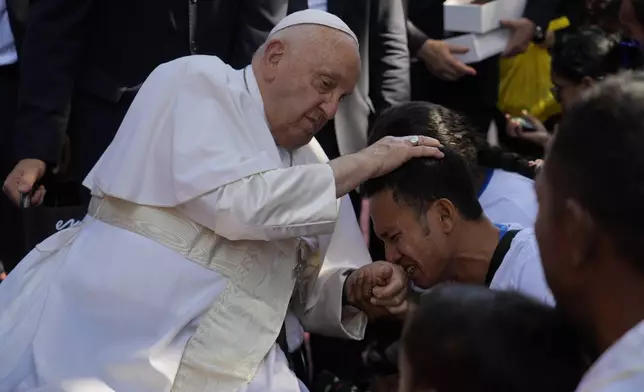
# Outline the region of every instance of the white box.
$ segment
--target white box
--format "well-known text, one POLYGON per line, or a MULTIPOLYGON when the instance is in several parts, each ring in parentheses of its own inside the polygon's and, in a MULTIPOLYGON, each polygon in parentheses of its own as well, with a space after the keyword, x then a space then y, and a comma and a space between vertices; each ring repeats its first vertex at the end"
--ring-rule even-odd
POLYGON ((444 13, 444 30, 448 32, 458 32, 484 34, 499 28, 501 19, 517 19, 522 17, 526 2, 526 0, 446 0, 443 7, 444 13))
POLYGON ((455 58, 466 64, 476 63, 483 60, 503 52, 508 44, 510 36, 510 32, 506 29, 499 29, 483 34, 467 34, 445 39, 447 43, 461 46, 469 48, 469 52, 462 54, 454 55, 455 58))
POLYGON ((493 0, 481 0, 484 2, 473 0, 446 0, 444 4, 444 30, 451 32, 482 33, 486 33, 499 27, 500 14, 499 9, 499 1, 493 0))

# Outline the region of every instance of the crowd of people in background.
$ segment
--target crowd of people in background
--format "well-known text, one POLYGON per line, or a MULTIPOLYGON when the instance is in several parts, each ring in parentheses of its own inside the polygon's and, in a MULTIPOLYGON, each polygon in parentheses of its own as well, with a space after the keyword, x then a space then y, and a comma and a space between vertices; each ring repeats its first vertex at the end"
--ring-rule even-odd
MULTIPOLYGON (((510 33, 506 51, 471 65, 456 59, 467 49, 448 44, 443 24, 443 0, 171 0, 0 0, 0 177, 4 183, 0 203, 0 353, 11 352, 12 358, 0 360, 0 391, 30 391, 94 375, 91 365, 73 357, 68 367, 37 363, 64 348, 48 343, 36 350, 33 341, 86 339, 82 327, 88 318, 119 317, 116 305, 105 305, 105 315, 76 314, 79 330, 41 332, 47 301, 61 311, 98 295, 118 296, 138 283, 96 280, 79 289, 73 284, 89 266, 70 269, 68 245, 90 232, 71 233, 57 244, 45 238, 71 228, 66 224, 34 242, 24 238, 34 221, 24 219, 29 211, 72 208, 102 220, 96 200, 114 196, 102 186, 135 196, 126 201, 150 207, 173 208, 196 225, 229 241, 280 243, 253 251, 276 260, 290 234, 275 234, 281 223, 262 223, 271 229, 247 238, 244 225, 209 226, 207 202, 190 182, 210 176, 185 169, 184 180, 164 189, 177 197, 155 195, 162 188, 151 181, 124 180, 131 188, 114 185, 123 172, 147 173, 152 179, 166 167, 175 175, 186 166, 172 155, 189 145, 177 142, 179 132, 140 151, 122 152, 144 141, 124 132, 175 122, 175 111, 211 127, 270 128, 273 137, 221 141, 220 149, 251 151, 244 143, 277 144, 276 156, 284 168, 317 164, 317 155, 334 170, 339 228, 360 224, 364 238, 350 235, 331 246, 307 222, 298 222, 298 241, 313 250, 328 247, 327 258, 358 246, 348 257, 373 263, 342 264, 326 276, 318 264, 318 279, 298 310, 289 302, 275 328, 276 339, 265 341, 267 349, 248 387, 225 389, 248 391, 292 390, 280 383, 280 366, 296 376, 301 391, 634 392, 644 390, 644 300, 644 206, 644 36, 644 0, 527 0, 523 17, 500 22, 510 33), (547 53, 550 65, 542 71, 559 109, 545 119, 527 107, 517 116, 500 110, 501 59, 519 58, 533 46, 547 53), (277 67, 282 59, 306 58, 339 71, 313 85, 324 101, 304 119, 312 124, 320 151, 293 153, 304 146, 293 132, 278 136, 274 130, 306 101, 304 86, 315 65, 290 62, 288 78, 277 67), (50 256, 67 269, 75 301, 71 306, 47 279, 59 272, 50 256), (216 86, 237 95, 202 112, 202 86, 216 86), (293 30, 311 23, 332 28, 340 37, 317 31, 293 30), (224 120, 237 111, 262 122, 224 120), (217 69, 219 80, 198 79, 206 69, 217 69), (552 32, 550 22, 565 17, 567 26, 552 32), (118 166, 151 162, 168 166, 138 168, 118 166), (170 163, 146 159, 164 155, 170 163), (319 310, 341 302, 337 311, 319 310), (145 118, 148 109, 164 115, 145 118), (328 327, 336 317, 342 326, 328 327)), ((256 158, 263 170, 245 173, 251 164, 231 153, 217 162, 246 183, 216 200, 252 198, 244 207, 269 221, 280 200, 261 205, 267 193, 284 194, 311 173, 320 177, 307 193, 311 206, 326 197, 322 181, 328 173, 319 167, 279 186, 256 185, 246 177, 278 169, 256 158)), ((199 384, 184 380, 198 361, 187 364, 181 354, 194 340, 177 332, 179 341, 164 341, 162 362, 176 359, 181 368, 166 372, 170 383, 146 386, 146 392, 199 384)), ((197 312, 189 322, 190 333, 199 334, 201 318, 213 315, 207 295, 184 309, 177 295, 172 312, 197 312)), ((78 391, 127 390, 138 384, 106 371, 102 386, 80 386, 78 391)), ((190 285, 168 261, 166 274, 177 274, 159 294, 190 285)), ((329 216, 326 205, 312 226, 321 227, 329 216)), ((206 277, 199 284, 225 297, 206 277)), ((294 298, 307 291, 294 282, 294 298)), ((254 342, 240 343, 251 357, 254 342)), ((112 243, 101 248, 107 264, 112 243)), ((191 130, 197 144, 202 125, 191 130)), ((241 212, 230 202, 226 214, 241 212)), ((185 328, 183 318, 169 330, 185 328)), ((106 364, 113 351, 96 360, 106 364)), ((109 269, 109 279, 124 279, 109 269)), ((221 378, 243 377, 233 371, 221 378)), ((96 239, 108 233, 95 228, 96 239)), ((297 264, 292 279, 301 279, 297 264)), ((135 333, 145 336, 143 323, 135 333)))

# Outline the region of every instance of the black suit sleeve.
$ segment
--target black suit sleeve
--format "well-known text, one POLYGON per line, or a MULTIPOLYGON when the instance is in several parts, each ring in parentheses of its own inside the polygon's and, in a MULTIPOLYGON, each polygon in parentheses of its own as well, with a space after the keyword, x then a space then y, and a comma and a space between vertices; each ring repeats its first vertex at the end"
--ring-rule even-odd
POLYGON ((557 10, 560 0, 527 0, 526 8, 524 12, 524 17, 532 21, 545 32, 551 20, 555 19, 557 10))
POLYGON ((403 5, 400 0, 372 0, 369 55, 371 67, 369 71, 371 98, 377 113, 390 106, 409 101, 410 97, 410 86, 409 73, 410 63, 403 5))
POLYGON ((273 27, 282 19, 286 16, 288 4, 288 0, 243 0, 241 6, 235 41, 235 47, 230 66, 237 68, 241 68, 249 64, 255 51, 264 43, 273 27))
POLYGON ((40 159, 51 164, 56 162, 60 144, 67 127, 75 76, 88 22, 88 17, 93 0, 31 0, 29 7, 28 26, 21 49, 21 78, 19 98, 19 107, 16 123, 16 152, 19 159, 30 158, 40 159))
POLYGON ((427 34, 426 34, 420 29, 410 20, 409 16, 409 0, 402 0, 403 8, 405 17, 407 34, 409 53, 410 51, 411 56, 416 56, 416 55, 422 46, 429 38, 427 34))

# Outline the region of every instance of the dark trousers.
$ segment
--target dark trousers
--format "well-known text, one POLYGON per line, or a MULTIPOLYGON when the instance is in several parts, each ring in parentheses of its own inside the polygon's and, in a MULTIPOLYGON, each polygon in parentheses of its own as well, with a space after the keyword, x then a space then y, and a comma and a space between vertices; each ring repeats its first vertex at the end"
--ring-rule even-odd
MULTIPOLYGON (((18 86, 19 77, 18 66, 14 65, 0 66, 0 183, 3 183, 15 164, 14 155, 14 148, 13 125, 17 106, 18 86)), ((0 196, 0 260, 4 265, 7 272, 11 271, 24 256, 26 252, 24 244, 22 218, 19 210, 3 192, 0 196)))

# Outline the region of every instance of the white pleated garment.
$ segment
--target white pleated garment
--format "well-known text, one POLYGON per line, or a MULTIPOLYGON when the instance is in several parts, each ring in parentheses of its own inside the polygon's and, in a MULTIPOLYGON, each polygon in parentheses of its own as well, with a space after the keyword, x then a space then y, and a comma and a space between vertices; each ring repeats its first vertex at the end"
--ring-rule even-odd
POLYGON ((234 309, 236 298, 227 298, 230 280, 151 239, 87 216, 80 226, 59 232, 36 247, 0 286, 0 391, 142 392, 214 390, 296 392, 303 388, 287 365, 283 354, 270 339, 282 321, 275 319, 282 311, 266 304, 281 304, 279 297, 292 291, 294 259, 293 239, 302 238, 320 247, 323 263, 312 265, 303 285, 306 301, 293 309, 308 330, 317 326, 317 332, 357 339, 363 337, 366 317, 341 308, 342 272, 371 262, 348 199, 336 201, 332 170, 324 163, 311 164, 310 157, 321 156, 317 141, 293 154, 295 166, 288 168, 268 132, 252 69, 247 77, 251 93, 245 90, 243 75, 210 56, 194 56, 162 65, 142 88, 115 139, 85 182, 96 195, 107 195, 141 205, 171 207, 230 242, 233 254, 268 274, 257 285, 257 293, 276 292, 276 298, 256 297, 257 306, 273 318, 270 331, 263 330, 259 324, 234 323, 218 326, 234 334, 201 333, 207 339, 191 346, 192 339, 213 303, 223 303, 222 312, 234 309), (228 358, 245 358, 242 349, 262 360, 240 363, 228 358), (172 386, 183 370, 185 385, 193 383, 200 388, 172 386), (214 381, 207 373, 231 375, 214 381), (184 370, 188 348, 193 362, 184 370), (212 99, 213 90, 223 96, 212 99))

